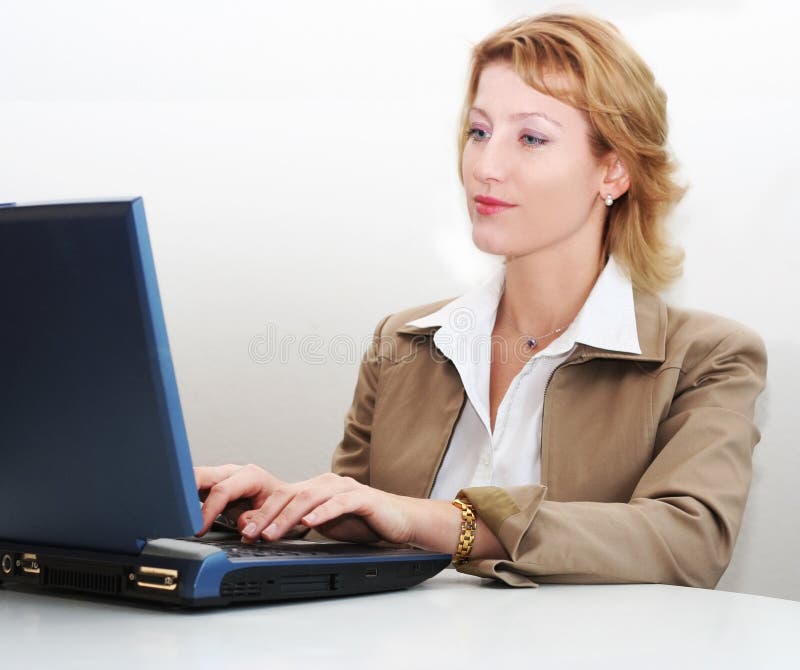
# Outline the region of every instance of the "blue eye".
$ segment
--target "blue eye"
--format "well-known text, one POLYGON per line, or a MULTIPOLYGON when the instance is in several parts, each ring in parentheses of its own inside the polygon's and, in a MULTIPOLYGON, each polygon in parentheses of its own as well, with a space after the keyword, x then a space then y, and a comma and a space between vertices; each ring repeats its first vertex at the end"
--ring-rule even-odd
POLYGON ((535 147, 542 146, 546 144, 548 140, 530 134, 526 134, 521 137, 522 145, 530 147, 535 147))
POLYGON ((468 137, 475 141, 480 141, 485 139, 489 136, 488 132, 483 129, 479 128, 472 128, 467 131, 468 137))

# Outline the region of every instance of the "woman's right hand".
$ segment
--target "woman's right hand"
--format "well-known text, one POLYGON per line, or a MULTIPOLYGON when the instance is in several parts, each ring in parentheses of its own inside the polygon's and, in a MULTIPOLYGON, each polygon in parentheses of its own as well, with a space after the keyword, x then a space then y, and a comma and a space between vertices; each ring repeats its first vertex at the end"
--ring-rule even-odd
POLYGON ((260 509, 274 490, 285 483, 256 465, 228 465, 195 467, 194 472, 198 491, 204 502, 202 508, 203 525, 197 535, 203 535, 208 531, 219 514, 227 512, 229 516, 234 513, 240 531, 248 522, 248 512, 260 509))

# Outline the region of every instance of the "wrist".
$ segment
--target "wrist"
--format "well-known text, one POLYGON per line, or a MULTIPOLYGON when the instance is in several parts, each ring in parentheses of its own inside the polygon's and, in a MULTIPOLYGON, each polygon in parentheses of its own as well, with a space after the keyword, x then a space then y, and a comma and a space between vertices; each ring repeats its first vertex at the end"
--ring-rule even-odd
POLYGON ((412 525, 412 537, 410 544, 417 547, 433 551, 452 554, 456 546, 460 531, 461 519, 461 512, 447 500, 421 499, 409 498, 414 508, 414 521, 412 525))
MULTIPOLYGON (((443 553, 455 554, 461 533, 462 515, 461 510, 453 505, 450 500, 437 500, 408 498, 412 508, 412 528, 410 544, 422 548, 443 553)), ((476 528, 474 542, 470 555, 474 559, 481 558, 508 559, 509 555, 492 530, 478 518, 476 513, 476 528)))

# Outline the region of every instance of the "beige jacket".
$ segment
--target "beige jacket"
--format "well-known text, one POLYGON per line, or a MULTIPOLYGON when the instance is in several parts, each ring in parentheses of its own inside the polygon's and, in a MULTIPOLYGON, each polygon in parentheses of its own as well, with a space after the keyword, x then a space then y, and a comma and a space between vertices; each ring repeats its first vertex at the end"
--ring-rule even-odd
MULTIPOLYGON (((492 530, 506 550, 511 560, 472 560, 461 570, 523 587, 538 582, 591 583, 649 582, 714 587, 728 564, 739 529, 750 483, 752 449, 761 436, 753 422, 754 404, 766 381, 766 353, 760 337, 736 323, 710 314, 670 308, 652 294, 635 292, 636 321, 642 354, 623 354, 579 345, 551 377, 545 393, 541 441, 542 485, 470 488, 461 492, 474 504, 478 517, 492 530)), ((466 398, 456 367, 433 346, 434 328, 414 328, 404 324, 439 309, 446 301, 391 315, 378 324, 373 342, 362 363, 353 403, 346 417, 344 435, 333 456, 333 471, 389 492, 416 497, 428 497, 466 398)))

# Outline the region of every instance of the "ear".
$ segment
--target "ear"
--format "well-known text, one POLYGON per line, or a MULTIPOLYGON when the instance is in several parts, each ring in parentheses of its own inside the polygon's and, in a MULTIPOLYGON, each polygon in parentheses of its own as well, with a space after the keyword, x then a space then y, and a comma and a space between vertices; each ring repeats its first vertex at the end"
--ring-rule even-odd
POLYGON ((611 152, 604 161, 605 171, 603 186, 602 196, 610 194, 615 201, 626 192, 627 192, 630 186, 630 181, 627 169, 620 159, 616 152, 611 152))

